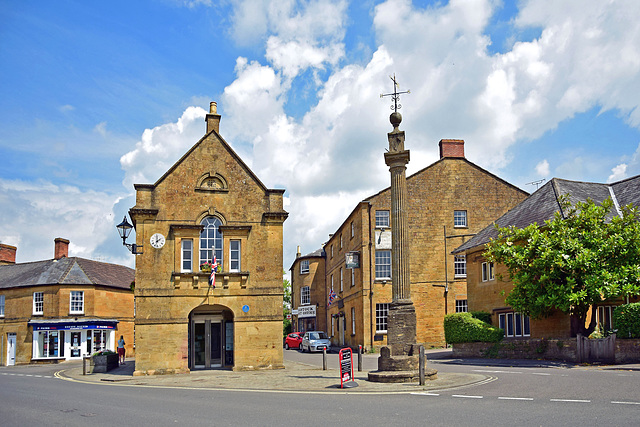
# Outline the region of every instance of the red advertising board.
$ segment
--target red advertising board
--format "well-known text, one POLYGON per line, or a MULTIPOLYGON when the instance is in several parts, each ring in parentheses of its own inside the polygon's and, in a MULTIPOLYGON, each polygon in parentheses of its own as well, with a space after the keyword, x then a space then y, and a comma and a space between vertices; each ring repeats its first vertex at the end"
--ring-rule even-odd
POLYGON ((353 381, 353 373, 352 352, 351 348, 344 348, 339 351, 340 374, 341 380, 341 388, 344 388, 344 383, 348 382, 353 381))

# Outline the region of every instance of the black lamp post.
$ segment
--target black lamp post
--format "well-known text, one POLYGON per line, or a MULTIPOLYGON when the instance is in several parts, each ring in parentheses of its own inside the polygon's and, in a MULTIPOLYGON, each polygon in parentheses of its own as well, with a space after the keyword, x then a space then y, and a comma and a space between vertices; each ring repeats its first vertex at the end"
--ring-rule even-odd
POLYGON ((130 244, 126 243, 126 240, 132 231, 133 227, 127 220, 125 215, 122 222, 116 226, 119 234, 123 241, 123 245, 127 247, 131 252, 131 253, 135 255, 142 254, 142 247, 135 244, 130 244), (140 249, 140 251, 137 250, 140 249))

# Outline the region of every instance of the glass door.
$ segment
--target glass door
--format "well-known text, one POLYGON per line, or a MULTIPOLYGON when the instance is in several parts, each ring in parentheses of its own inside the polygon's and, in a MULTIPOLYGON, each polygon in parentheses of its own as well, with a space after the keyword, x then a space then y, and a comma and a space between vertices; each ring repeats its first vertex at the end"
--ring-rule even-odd
POLYGON ((211 323, 210 326, 211 341, 210 339, 211 346, 211 350, 210 367, 222 367, 222 346, 221 331, 222 327, 221 323, 211 323))
POLYGON ((201 322, 195 323, 194 328, 193 340, 194 354, 194 364, 195 368, 205 368, 206 360, 205 349, 206 345, 205 334, 205 321, 201 322))

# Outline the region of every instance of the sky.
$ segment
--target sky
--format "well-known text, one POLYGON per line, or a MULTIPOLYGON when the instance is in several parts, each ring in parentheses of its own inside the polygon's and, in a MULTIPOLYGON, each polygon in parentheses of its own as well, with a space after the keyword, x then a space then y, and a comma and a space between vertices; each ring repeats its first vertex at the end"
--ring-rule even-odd
POLYGON ((69 255, 134 266, 134 257, 124 248, 115 227, 135 204, 134 183, 153 183, 205 134, 204 117, 211 101, 216 101, 221 118, 220 133, 267 187, 285 189, 284 268, 289 269, 299 245, 304 255, 322 247, 360 200, 389 186, 390 176, 383 155, 388 145, 390 98, 379 94, 393 92, 392 75, 400 84, 403 121, 400 128, 406 132, 405 147, 411 151, 408 175, 437 161, 439 139, 465 139, 465 158, 530 193, 536 190, 534 182, 555 177, 590 182, 613 182, 640 174, 640 3, 636 0, 449 0, 360 0, 179 0, 86 2, 82 1, 8 0, 0 3, 0 242, 18 247, 17 263, 53 258, 54 237, 70 239, 69 255))

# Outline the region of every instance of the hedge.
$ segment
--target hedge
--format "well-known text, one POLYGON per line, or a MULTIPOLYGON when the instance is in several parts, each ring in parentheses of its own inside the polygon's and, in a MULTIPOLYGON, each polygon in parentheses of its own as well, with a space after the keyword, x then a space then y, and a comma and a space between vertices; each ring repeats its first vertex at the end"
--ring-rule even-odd
POLYGON ((445 338, 446 342, 452 344, 456 343, 475 342, 498 342, 504 338, 504 330, 494 327, 483 321, 473 317, 471 313, 456 313, 445 316, 444 323, 445 338))
POLYGON ((473 317, 482 321, 490 325, 492 325, 492 320, 491 313, 483 311, 473 311, 471 312, 470 312, 473 317))
POLYGON ((632 303, 619 306, 614 309, 613 316, 613 323, 617 329, 616 338, 640 338, 640 303, 632 303))

